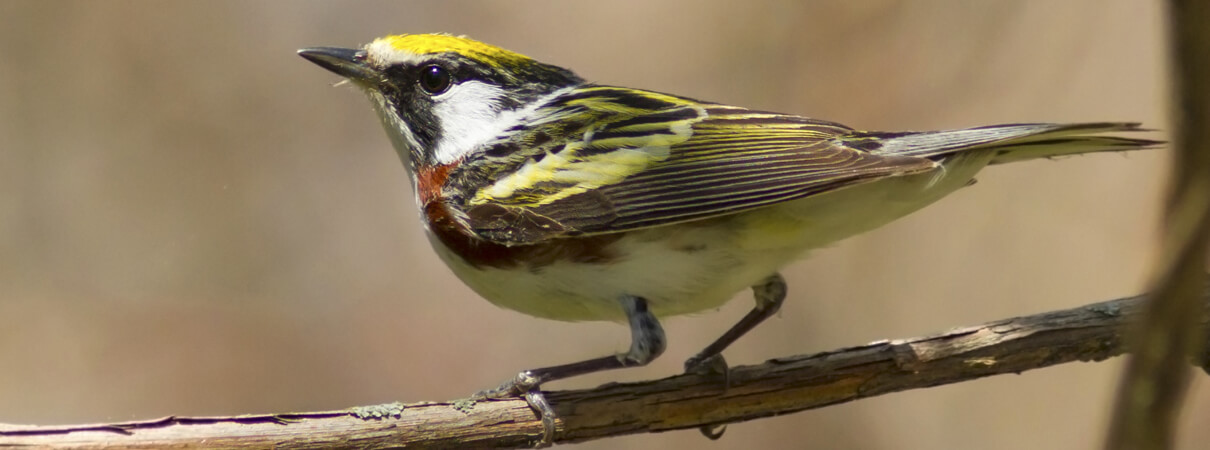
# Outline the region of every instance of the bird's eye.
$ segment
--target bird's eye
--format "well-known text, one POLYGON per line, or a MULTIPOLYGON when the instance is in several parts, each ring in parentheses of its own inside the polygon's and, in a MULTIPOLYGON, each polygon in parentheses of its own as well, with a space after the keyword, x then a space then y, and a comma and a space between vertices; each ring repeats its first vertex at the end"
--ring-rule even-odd
POLYGON ((432 95, 440 94, 449 88, 452 82, 452 78, 449 72, 445 69, 436 65, 430 65, 423 68, 419 77, 419 85, 423 90, 432 95))

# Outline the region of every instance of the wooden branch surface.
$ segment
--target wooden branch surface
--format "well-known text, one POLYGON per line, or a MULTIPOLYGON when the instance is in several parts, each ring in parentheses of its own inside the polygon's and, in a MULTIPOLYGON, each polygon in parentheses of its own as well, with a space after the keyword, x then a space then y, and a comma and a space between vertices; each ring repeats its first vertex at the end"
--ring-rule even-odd
MULTIPOLYGON (((556 444, 629 434, 700 427, 785 414, 900 391, 954 383, 998 374, 1013 373, 1076 361, 1100 361, 1123 353, 1123 325, 1137 319, 1143 304, 1142 295, 1024 317, 1002 320, 924 337, 878 342, 821 353, 774 359, 758 365, 733 367, 728 389, 721 378, 682 375, 646 382, 604 385, 594 389, 548 392, 548 397, 558 414, 556 444)), ((90 425, 46 426, 0 424, 0 447, 54 445, 80 448, 245 447, 320 448, 347 447, 374 448, 402 446, 421 447, 530 447, 542 436, 542 425, 522 399, 473 403, 441 402, 384 405, 356 410, 361 414, 379 418, 360 419, 351 410, 216 417, 168 417, 154 420, 90 425)), ((1210 322, 1210 288, 1203 288, 1200 323, 1210 322)), ((1205 359, 1194 363, 1206 367, 1205 359)))

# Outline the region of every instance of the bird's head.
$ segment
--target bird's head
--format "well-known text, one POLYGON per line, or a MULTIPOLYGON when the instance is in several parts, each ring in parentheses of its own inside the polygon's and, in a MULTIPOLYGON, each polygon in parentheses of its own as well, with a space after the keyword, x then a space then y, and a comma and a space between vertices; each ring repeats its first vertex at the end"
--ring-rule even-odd
POLYGON ((584 81, 569 70, 539 62, 523 55, 467 38, 441 34, 391 35, 378 39, 360 49, 320 47, 299 50, 300 56, 347 79, 368 93, 393 144, 413 174, 428 168, 454 164, 517 124, 519 112, 560 90, 580 85, 584 81))

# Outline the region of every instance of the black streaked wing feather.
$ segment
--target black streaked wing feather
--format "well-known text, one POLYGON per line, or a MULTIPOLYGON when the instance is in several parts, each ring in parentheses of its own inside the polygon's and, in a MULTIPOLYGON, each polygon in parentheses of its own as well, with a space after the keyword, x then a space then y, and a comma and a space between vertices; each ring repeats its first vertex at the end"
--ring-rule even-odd
MULTIPOLYGON (((928 159, 910 156, 878 155, 844 146, 837 137, 853 133, 848 127, 801 117, 758 112, 733 107, 697 105, 700 119, 692 123, 692 133, 684 141, 670 145, 664 158, 630 170, 620 181, 593 186, 567 184, 567 191, 550 191, 550 182, 542 184, 547 192, 572 192, 549 202, 534 202, 535 196, 491 197, 467 208, 468 226, 484 238, 507 245, 531 244, 554 238, 618 232, 728 214, 813 195, 896 174, 913 173, 932 169, 937 165, 928 159)), ((638 115, 613 123, 648 128, 657 122, 638 115)), ((606 127, 595 136, 632 138, 645 135, 606 127)), ((585 155, 608 155, 611 150, 589 145, 585 155)), ((666 110, 656 113, 683 121, 685 114, 666 110)), ((623 140, 622 148, 633 148, 633 141, 623 140)), ((667 134, 651 133, 666 139, 667 134)))

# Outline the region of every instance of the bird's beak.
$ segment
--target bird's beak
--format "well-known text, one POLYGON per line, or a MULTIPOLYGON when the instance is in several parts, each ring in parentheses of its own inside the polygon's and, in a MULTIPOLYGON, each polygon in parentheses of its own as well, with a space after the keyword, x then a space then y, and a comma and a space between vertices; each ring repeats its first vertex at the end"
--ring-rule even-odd
POLYGON ((328 70, 355 82, 370 83, 379 78, 378 72, 367 63, 366 52, 363 50, 326 47, 301 48, 298 52, 300 56, 328 70))

